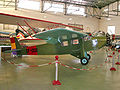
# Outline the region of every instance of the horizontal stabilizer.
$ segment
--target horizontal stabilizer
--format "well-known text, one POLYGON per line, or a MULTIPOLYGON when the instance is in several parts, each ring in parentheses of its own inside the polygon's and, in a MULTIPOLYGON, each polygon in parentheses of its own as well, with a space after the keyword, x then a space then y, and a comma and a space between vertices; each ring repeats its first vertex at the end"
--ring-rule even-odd
POLYGON ((21 49, 18 49, 14 50, 9 50, 5 51, 5 53, 9 53, 17 51, 21 51, 21 49))
POLYGON ((0 34, 10 35, 9 34, 11 33, 9 32, 0 32, 0 34))
POLYGON ((0 32, 0 34, 11 35, 9 34, 13 35, 17 35, 15 33, 7 32, 0 32))

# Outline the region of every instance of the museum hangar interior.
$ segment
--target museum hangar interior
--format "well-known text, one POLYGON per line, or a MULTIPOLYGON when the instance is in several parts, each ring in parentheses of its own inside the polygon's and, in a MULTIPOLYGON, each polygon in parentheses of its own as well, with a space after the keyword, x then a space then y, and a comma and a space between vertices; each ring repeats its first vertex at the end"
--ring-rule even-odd
POLYGON ((120 26, 119 22, 120 18, 120 0, 0 0, 0 90, 120 90, 120 43, 120 26))

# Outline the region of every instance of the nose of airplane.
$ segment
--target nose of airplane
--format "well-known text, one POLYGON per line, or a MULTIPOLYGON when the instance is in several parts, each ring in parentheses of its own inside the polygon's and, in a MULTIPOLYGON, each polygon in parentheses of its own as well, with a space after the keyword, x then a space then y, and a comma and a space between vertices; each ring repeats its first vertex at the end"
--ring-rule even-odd
POLYGON ((112 42, 111 38, 110 40, 110 36, 107 32, 106 37, 106 46, 111 46, 112 42))

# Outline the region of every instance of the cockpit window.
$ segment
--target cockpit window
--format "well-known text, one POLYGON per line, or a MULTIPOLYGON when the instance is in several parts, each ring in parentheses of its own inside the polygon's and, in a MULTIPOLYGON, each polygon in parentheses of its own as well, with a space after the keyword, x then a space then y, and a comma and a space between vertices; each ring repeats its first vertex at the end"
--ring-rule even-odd
POLYGON ((84 38, 85 42, 86 41, 91 39, 91 37, 86 35, 84 38))
POLYGON ((68 41, 63 41, 62 45, 64 46, 68 46, 68 41))
POLYGON ((67 39, 67 35, 63 35, 62 37, 63 41, 65 39, 67 39))
POLYGON ((72 44, 79 44, 79 40, 78 39, 74 39, 72 42, 72 44))
POLYGON ((96 32, 94 35, 97 36, 105 36, 105 32, 101 31, 96 32))
POLYGON ((72 38, 77 38, 77 34, 72 34, 72 38))

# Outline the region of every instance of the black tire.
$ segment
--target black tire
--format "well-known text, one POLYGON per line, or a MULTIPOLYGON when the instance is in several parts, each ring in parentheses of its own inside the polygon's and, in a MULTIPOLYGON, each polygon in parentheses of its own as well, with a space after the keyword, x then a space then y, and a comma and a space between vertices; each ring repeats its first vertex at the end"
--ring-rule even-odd
POLYGON ((81 64, 83 65, 87 65, 89 61, 86 57, 82 57, 84 58, 81 58, 81 64))
POLYGON ((87 54, 87 59, 90 60, 91 58, 90 54, 87 54))

